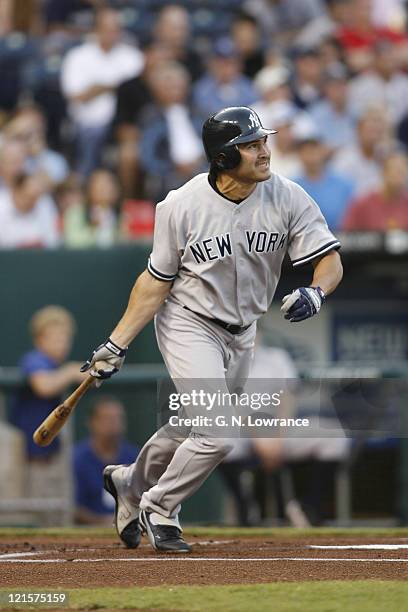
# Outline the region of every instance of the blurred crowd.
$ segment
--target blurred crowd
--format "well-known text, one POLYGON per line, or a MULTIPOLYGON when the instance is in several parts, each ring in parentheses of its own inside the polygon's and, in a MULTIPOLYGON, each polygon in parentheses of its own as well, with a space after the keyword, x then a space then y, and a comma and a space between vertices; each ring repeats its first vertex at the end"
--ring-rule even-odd
POLYGON ((298 182, 318 203, 333 231, 384 231, 408 228, 408 64, 407 3, 402 0, 184 0, 178 4, 155 0, 0 0, 0 248, 57 247, 104 247, 152 236, 155 203, 207 166, 199 134, 203 120, 224 106, 249 105, 255 108, 265 126, 279 130, 271 139, 271 170, 298 182))

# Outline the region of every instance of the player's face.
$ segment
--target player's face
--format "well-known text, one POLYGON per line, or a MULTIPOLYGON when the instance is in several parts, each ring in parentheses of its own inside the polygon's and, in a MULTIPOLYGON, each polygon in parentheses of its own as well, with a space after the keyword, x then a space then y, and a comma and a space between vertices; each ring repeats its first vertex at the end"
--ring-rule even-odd
POLYGON ((239 149, 241 156, 241 162, 238 167, 234 170, 234 178, 239 181, 251 183, 252 182, 261 182, 267 180, 271 175, 269 164, 270 164, 270 150, 267 144, 267 137, 266 137, 259 140, 239 145, 239 149))

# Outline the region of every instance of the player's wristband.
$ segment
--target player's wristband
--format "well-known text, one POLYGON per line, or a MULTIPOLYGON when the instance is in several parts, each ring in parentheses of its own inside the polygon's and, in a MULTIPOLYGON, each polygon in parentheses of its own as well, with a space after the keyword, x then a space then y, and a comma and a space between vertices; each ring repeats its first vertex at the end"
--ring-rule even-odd
POLYGON ((114 342, 109 338, 107 338, 109 339, 105 342, 104 347, 114 354, 119 357, 123 357, 126 355, 127 351, 127 347, 125 348, 120 347, 114 342))
POLYGON ((322 290, 320 286, 315 286, 317 287, 311 287, 317 291, 321 299, 321 303, 324 303, 326 300, 327 299, 325 294, 323 290, 322 290))

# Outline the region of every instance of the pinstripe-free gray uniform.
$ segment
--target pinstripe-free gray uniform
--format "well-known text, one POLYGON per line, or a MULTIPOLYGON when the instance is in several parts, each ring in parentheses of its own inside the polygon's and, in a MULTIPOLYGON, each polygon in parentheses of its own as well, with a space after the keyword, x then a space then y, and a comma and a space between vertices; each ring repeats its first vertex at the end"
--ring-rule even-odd
MULTIPOLYGON (((180 392, 191 386, 191 379, 201 379, 204 386, 214 388, 214 380, 221 391, 234 392, 247 376, 252 356, 257 319, 266 312, 272 301, 280 275, 284 255, 288 253, 293 265, 300 266, 340 246, 338 241, 330 231, 317 205, 300 186, 285 178, 274 174, 266 181, 258 183, 249 197, 237 204, 225 198, 210 185, 207 174, 200 174, 179 189, 171 192, 157 207, 153 248, 148 264, 148 270, 155 278, 172 283, 171 293, 156 317, 156 335, 166 366, 180 392), (240 333, 231 333, 220 325, 219 321, 244 328, 240 333)), ((146 443, 134 465, 128 471, 129 492, 134 502, 143 509, 171 517, 177 516, 181 502, 198 488, 229 450, 222 437, 209 435, 207 430, 196 426, 185 440, 158 432, 146 443)))

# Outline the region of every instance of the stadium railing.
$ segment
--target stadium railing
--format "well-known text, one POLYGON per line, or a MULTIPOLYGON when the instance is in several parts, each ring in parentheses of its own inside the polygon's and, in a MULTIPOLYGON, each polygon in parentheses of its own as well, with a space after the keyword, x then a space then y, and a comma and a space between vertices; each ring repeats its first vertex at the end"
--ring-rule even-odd
MULTIPOLYGON (((383 379, 408 380, 408 368, 406 364, 399 365, 386 364, 382 366, 375 365, 357 366, 350 364, 324 365, 326 366, 305 368, 301 371, 301 377, 305 380, 325 380, 370 379, 379 380, 383 379)), ((109 394, 126 391, 132 395, 142 388, 148 388, 152 404, 149 409, 150 420, 146 427, 150 429, 154 428, 155 410, 153 405, 158 381, 167 377, 166 368, 160 364, 145 364, 143 365, 126 365, 118 375, 109 382, 109 394)), ((353 466, 366 440, 364 436, 356 435, 350 455, 340 465, 335 478, 335 524, 340 526, 353 525, 353 503, 351 489, 353 466)), ((27 499, 23 497, 19 498, 0 499, 0 518, 11 513, 22 513, 29 512, 34 515, 54 511, 62 512, 62 523, 67 524, 72 523, 73 509, 72 493, 69 498, 27 499)), ((408 523, 408 416, 405 409, 407 403, 403 397, 400 417, 401 429, 399 433, 400 459, 400 471, 399 475, 400 489, 397 493, 399 501, 400 516, 395 519, 404 524, 408 523)), ((72 443, 78 436, 78 431, 85 432, 85 413, 80 406, 64 431, 64 451, 66 455, 66 461, 70 461, 72 443)), ((17 368, 0 368, 0 394, 7 398, 24 383, 17 368)), ((2 418, 5 419, 7 411, 3 410, 2 418)))

